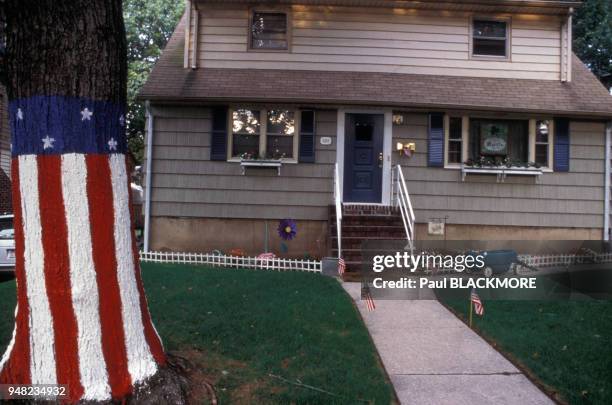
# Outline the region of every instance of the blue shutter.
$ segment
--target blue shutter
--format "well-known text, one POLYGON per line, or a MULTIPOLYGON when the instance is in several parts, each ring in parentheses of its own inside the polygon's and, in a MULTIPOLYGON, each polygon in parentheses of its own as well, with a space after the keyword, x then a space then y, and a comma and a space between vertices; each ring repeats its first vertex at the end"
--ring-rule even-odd
POLYGON ((556 118, 554 125, 554 171, 565 172, 569 172, 570 166, 570 123, 568 118, 556 118))
POLYGON ((228 109, 225 107, 216 107, 212 109, 212 122, 211 145, 211 151, 210 160, 215 161, 223 161, 227 160, 228 118, 228 109))
POLYGON ((299 137, 299 162, 311 163, 315 163, 315 115, 314 111, 302 111, 300 122, 301 127, 299 137))
POLYGON ((433 113, 429 115, 428 151, 428 166, 433 167, 443 167, 444 163, 444 115, 440 113, 433 113))

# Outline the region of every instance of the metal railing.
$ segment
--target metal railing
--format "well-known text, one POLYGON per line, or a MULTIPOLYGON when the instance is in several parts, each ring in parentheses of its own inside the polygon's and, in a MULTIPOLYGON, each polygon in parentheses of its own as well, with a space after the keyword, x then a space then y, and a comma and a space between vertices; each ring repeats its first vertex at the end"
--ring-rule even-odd
POLYGON ((342 211, 342 199, 340 191, 340 187, 339 168, 338 163, 335 164, 334 183, 334 197, 336 217, 337 244, 338 250, 338 258, 342 258, 342 253, 341 242, 342 244, 341 235, 342 211))
POLYGON ((409 194, 408 193, 404 177, 401 166, 397 165, 394 171, 394 186, 395 190, 394 195, 394 205, 399 208, 401 215, 409 247, 412 253, 414 248, 415 232, 416 234, 415 225, 415 217, 409 194))

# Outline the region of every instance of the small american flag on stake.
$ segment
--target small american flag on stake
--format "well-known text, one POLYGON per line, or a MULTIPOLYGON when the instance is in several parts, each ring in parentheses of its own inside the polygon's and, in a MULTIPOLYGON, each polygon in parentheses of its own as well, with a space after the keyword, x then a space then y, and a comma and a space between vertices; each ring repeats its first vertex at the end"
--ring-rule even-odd
POLYGON ((342 275, 345 273, 346 269, 346 264, 343 258, 339 258, 338 261, 338 272, 341 276, 342 275))
POLYGON ((483 316, 484 314, 484 307, 480 299, 480 298, 475 289, 472 289, 471 294, 471 301, 474 307, 474 312, 479 316, 483 316))
POLYGON ((366 302, 366 306, 368 311, 370 312, 375 311, 376 307, 375 303, 368 286, 366 286, 363 291, 363 298, 366 302))

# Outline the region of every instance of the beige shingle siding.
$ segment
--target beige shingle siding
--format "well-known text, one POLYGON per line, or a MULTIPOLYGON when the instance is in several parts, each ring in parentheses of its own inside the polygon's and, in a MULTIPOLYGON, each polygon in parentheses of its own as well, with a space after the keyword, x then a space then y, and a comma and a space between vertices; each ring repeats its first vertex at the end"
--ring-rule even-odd
POLYGON ((506 111, 542 112, 567 115, 612 116, 612 98, 606 90, 578 58, 573 57, 573 80, 569 84, 556 80, 539 80, 488 78, 370 72, 341 72, 294 70, 201 68, 195 70, 183 68, 184 21, 179 25, 141 93, 141 99, 162 100, 198 100, 202 101, 219 100, 263 100, 273 102, 315 102, 333 104, 359 104, 433 108, 454 108, 487 109, 506 111))
MULTIPOLYGON (((394 142, 407 139, 416 139, 417 152, 413 158, 401 160, 408 190, 411 196, 418 222, 426 222, 430 219, 448 216, 448 222, 453 224, 502 225, 554 227, 602 228, 604 208, 604 123, 572 121, 570 125, 570 173, 544 173, 539 184, 531 177, 508 177, 504 183, 497 183, 495 176, 469 176, 462 183, 460 170, 429 168, 426 161, 427 139, 427 116, 422 114, 408 115, 408 125, 394 127, 394 142)), ((395 164, 399 162, 398 155, 394 153, 395 164)))
POLYGON ((201 6, 198 31, 198 66, 206 68, 243 68, 402 73, 460 76, 560 80, 561 19, 556 16, 515 15, 508 21, 509 41, 509 59, 486 60, 470 57, 470 14, 463 12, 448 12, 444 13, 423 11, 410 12, 381 8, 295 6, 290 11, 290 52, 251 52, 247 50, 249 15, 248 5, 225 5, 221 7, 201 6))
POLYGON ((273 169, 250 169, 247 175, 242 176, 240 165, 234 162, 210 162, 210 139, 211 121, 210 110, 206 108, 176 107, 156 107, 153 111, 155 115, 152 178, 152 216, 231 218, 265 218, 276 219, 285 218, 327 220, 327 207, 332 201, 333 167, 335 160, 336 111, 316 111, 317 144, 315 164, 283 164, 280 178, 273 169), (319 140, 322 135, 332 137, 332 146, 321 146, 319 140))

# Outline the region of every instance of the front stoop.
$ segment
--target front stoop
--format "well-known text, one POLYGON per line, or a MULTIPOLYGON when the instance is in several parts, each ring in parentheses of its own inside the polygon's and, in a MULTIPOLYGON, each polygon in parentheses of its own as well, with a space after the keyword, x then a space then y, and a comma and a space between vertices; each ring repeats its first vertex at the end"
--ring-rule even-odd
MULTIPOLYGON (((406 236, 400 211, 396 207, 373 205, 343 205, 342 232, 342 255, 346 263, 346 271, 343 277, 344 281, 358 281, 363 260, 362 253, 362 244, 367 241, 384 240, 405 240, 406 236)), ((329 208, 329 239, 331 243, 331 257, 338 257, 338 242, 336 227, 336 214, 334 205, 329 208)))

